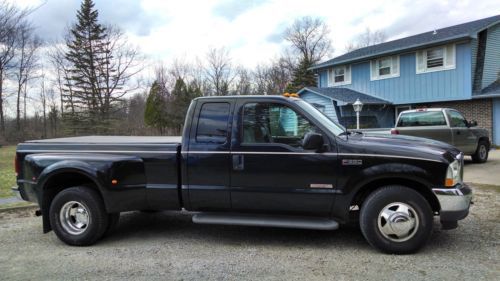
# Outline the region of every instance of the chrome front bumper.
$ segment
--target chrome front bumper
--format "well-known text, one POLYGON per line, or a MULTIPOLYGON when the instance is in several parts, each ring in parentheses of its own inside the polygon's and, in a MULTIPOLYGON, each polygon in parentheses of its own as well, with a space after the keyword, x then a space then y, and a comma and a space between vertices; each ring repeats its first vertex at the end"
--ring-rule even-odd
POLYGON ((460 220, 464 218, 468 215, 473 196, 472 191, 469 186, 463 183, 459 183, 456 187, 452 188, 436 188, 432 189, 437 198, 439 202, 441 207, 440 214, 440 218, 442 222, 449 222, 456 221, 460 220))

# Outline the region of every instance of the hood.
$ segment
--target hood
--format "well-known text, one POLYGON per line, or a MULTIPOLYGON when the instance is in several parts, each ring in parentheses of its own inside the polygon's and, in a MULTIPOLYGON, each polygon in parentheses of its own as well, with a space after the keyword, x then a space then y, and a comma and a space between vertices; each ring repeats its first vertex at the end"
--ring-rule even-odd
MULTIPOLYGON (((434 140, 424 138, 400 135, 380 135, 358 134, 348 136, 346 149, 350 150, 352 148, 363 153, 372 154, 378 154, 399 156, 419 158, 434 160, 439 160, 445 162, 452 162, 461 151, 456 148, 446 143, 434 140)), ((345 151, 349 153, 353 151, 345 151)))

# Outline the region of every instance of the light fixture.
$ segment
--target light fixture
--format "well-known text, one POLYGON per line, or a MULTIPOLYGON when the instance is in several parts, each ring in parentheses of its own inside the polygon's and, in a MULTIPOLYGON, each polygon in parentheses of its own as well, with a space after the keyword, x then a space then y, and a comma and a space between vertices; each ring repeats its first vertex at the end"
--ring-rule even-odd
POLYGON ((357 126, 357 130, 359 130, 359 116, 363 106, 363 103, 357 97, 357 99, 353 104, 353 108, 356 113, 357 126))

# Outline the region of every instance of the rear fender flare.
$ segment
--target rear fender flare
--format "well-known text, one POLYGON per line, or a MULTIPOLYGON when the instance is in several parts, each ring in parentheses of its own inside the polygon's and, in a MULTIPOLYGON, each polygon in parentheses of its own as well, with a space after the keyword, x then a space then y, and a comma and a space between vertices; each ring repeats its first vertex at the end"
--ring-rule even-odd
MULTIPOLYGON (((98 170, 87 163, 75 160, 63 160, 46 167, 38 177, 37 186, 39 190, 38 195, 39 195, 38 202, 39 202, 43 217, 43 229, 45 233, 51 230, 50 222, 49 219, 50 201, 46 200, 45 195, 49 186, 46 184, 55 177, 66 173, 79 174, 89 179, 96 187, 99 194, 103 195, 104 181, 102 177, 103 173, 100 173, 98 170)), ((103 198, 106 206, 106 201, 104 197, 103 198)))

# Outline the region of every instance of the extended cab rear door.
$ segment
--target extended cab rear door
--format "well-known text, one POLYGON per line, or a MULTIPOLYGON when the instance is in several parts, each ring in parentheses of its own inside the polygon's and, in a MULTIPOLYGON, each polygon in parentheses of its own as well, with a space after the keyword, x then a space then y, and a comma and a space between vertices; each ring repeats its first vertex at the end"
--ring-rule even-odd
POLYGON ((336 149, 329 139, 299 108, 282 101, 255 99, 238 99, 234 116, 232 138, 231 193, 232 209, 239 212, 281 213, 288 214, 304 214, 328 216, 331 211, 335 191, 337 171, 337 154, 331 152, 336 149), (323 135, 326 146, 326 151, 319 152, 302 149, 302 139, 307 132, 315 132, 323 135))
POLYGON ((194 112, 189 114, 185 125, 189 127, 189 137, 184 136, 182 151, 182 197, 186 208, 195 211, 221 211, 230 209, 230 159, 230 138, 232 110, 234 105, 234 99, 213 98, 215 99, 200 99, 196 101, 194 112))

